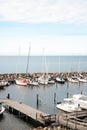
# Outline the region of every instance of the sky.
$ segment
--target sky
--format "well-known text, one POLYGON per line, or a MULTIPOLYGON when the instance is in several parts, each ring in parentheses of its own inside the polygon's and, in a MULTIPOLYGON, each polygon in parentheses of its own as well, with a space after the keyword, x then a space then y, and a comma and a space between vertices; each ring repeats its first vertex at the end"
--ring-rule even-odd
POLYGON ((29 46, 30 48, 31 46, 30 54, 33 55, 43 55, 43 47, 45 51, 45 55, 87 55, 87 0, 0 0, 0 55, 28 55, 29 46))

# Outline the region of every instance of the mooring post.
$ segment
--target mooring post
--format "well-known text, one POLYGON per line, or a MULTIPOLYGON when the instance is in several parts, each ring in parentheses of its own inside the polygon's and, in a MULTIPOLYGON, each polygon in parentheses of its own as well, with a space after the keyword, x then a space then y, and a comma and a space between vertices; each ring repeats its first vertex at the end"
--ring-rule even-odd
POLYGON ((8 92, 7 98, 10 99, 10 94, 8 92))
POLYGON ((56 93, 54 93, 54 103, 56 103, 56 93))
POLYGON ((39 104, 39 95, 37 93, 37 107, 39 104))
POLYGON ((69 93, 67 91, 67 99, 69 97, 69 93))

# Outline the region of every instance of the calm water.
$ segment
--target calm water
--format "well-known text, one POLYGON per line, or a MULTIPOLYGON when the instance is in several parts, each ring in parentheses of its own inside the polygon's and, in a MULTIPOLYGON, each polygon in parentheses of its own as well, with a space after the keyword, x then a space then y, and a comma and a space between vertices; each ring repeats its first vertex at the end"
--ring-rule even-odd
MULTIPOLYGON (((78 83, 74 84, 69 84, 69 86, 68 87, 66 82, 64 85, 58 84, 43 86, 34 87, 26 86, 28 87, 23 87, 15 85, 15 84, 8 87, 4 87, 6 88, 2 90, 0 90, 0 98, 5 98, 9 92, 11 97, 11 98, 15 100, 20 101, 35 108, 37 108, 36 103, 36 95, 39 94, 39 98, 41 102, 38 107, 38 109, 46 113, 52 114, 60 112, 56 109, 56 105, 54 102, 54 93, 56 93, 56 102, 64 100, 62 99, 66 97, 67 97, 67 92, 69 93, 69 97, 72 97, 73 94, 76 94, 81 92, 82 90, 86 95, 87 89, 87 83, 82 83, 79 85, 78 83)), ((59 59, 58 57, 47 57, 48 65, 49 66, 48 68, 50 72, 58 72, 58 69, 60 68, 60 71, 66 72, 67 71, 76 71, 78 68, 80 72, 81 71, 86 71, 87 67, 87 62, 86 64, 87 59, 86 55, 85 57, 60 57, 60 67, 59 67, 58 63, 59 59)), ((27 57, 0 57, 0 73, 9 73, 18 72, 17 70, 19 70, 18 68, 20 68, 20 72, 25 72, 26 70, 27 57), (18 62, 19 61, 21 62, 18 62)), ((0 119, 0 130, 28 130, 35 127, 33 124, 30 124, 17 117, 14 115, 7 112, 5 112, 3 118, 0 119)), ((29 72, 41 72, 42 67, 40 65, 43 63, 39 60, 42 60, 42 57, 33 57, 31 60, 31 66, 29 66, 29 72)))

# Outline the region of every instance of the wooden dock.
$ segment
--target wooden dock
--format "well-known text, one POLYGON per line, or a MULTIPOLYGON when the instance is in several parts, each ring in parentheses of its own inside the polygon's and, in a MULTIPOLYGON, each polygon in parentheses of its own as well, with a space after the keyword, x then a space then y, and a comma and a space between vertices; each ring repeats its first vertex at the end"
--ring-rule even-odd
POLYGON ((51 114, 47 114, 34 108, 22 103, 22 102, 15 101, 11 99, 0 99, 0 102, 2 102, 6 104, 6 108, 10 110, 10 111, 14 113, 15 111, 16 113, 16 114, 20 116, 23 115, 26 117, 27 120, 29 118, 30 120, 30 118, 37 122, 38 122, 44 125, 50 123, 57 121, 56 120, 56 115, 55 114, 49 115, 51 114))
POLYGON ((11 99, 0 99, 0 102, 2 102, 6 104, 6 108, 13 113, 17 113, 15 114, 19 116, 18 117, 24 116, 26 120, 29 120, 30 122, 30 119, 34 119, 32 120, 36 122, 44 125, 53 123, 53 122, 57 123, 62 126, 64 126, 71 129, 76 130, 74 129, 79 130, 87 130, 87 121, 84 121, 80 119, 80 117, 84 117, 85 115, 87 118, 87 111, 75 112, 76 113, 64 114, 64 113, 60 115, 52 114, 50 115, 31 107, 27 105, 22 103, 22 102, 15 101, 11 99))
POLYGON ((82 120, 82 117, 86 116, 87 118, 87 109, 86 111, 82 111, 70 113, 64 114, 57 116, 57 121, 60 125, 64 126, 73 130, 87 130, 87 120, 85 121, 86 120, 82 120))

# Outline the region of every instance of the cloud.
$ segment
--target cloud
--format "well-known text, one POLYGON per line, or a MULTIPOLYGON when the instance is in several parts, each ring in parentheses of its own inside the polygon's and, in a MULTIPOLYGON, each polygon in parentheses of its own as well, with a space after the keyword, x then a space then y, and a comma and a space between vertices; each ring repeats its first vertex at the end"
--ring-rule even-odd
POLYGON ((86 23, 87 21, 87 0, 0 0, 0 21, 8 21, 25 22, 31 22, 35 23, 46 22, 55 22, 72 23, 86 23))

